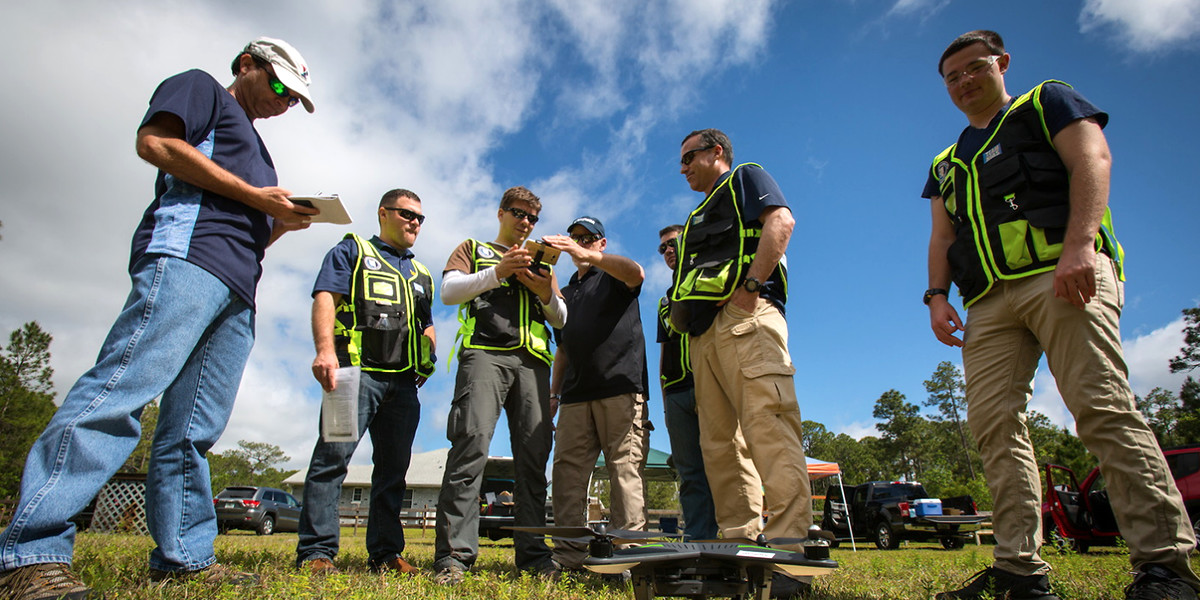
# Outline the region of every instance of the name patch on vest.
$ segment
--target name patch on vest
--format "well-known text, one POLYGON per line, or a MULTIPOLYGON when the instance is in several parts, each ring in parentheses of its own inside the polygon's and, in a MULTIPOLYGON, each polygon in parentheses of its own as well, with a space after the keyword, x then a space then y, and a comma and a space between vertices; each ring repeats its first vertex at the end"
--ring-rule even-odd
POLYGON ((1000 155, 1002 151, 1001 146, 998 144, 985 152, 983 156, 983 162, 986 163, 1000 155))
POLYGON ((936 165, 935 170, 935 175, 939 183, 944 182, 951 168, 949 160, 943 160, 936 165))
POLYGON ((397 297, 397 292, 395 287, 391 283, 380 281, 374 281, 372 284, 372 292, 374 296, 385 298, 393 298, 397 297))

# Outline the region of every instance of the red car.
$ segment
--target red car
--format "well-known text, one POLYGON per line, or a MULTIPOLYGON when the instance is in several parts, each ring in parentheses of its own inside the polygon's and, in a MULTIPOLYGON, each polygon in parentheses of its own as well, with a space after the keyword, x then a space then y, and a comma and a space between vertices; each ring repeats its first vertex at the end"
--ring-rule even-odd
MULTIPOLYGON (((1119 533, 1103 477, 1097 467, 1079 484, 1072 470, 1058 465, 1047 464, 1045 468, 1046 476, 1046 499, 1043 504, 1043 527, 1044 543, 1085 553, 1090 546, 1115 546, 1119 533)), ((1180 492, 1194 530, 1200 530, 1200 444, 1167 449, 1163 451, 1176 485, 1180 492)))

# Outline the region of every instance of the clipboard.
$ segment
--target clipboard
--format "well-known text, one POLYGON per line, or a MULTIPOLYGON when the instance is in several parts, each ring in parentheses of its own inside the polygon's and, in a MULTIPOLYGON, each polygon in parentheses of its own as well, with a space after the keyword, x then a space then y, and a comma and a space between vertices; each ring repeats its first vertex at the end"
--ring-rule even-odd
POLYGON ((312 223, 330 223, 342 225, 352 224, 352 220, 337 194, 330 195, 318 195, 296 196, 288 197, 293 204, 319 209, 320 213, 310 217, 312 223))

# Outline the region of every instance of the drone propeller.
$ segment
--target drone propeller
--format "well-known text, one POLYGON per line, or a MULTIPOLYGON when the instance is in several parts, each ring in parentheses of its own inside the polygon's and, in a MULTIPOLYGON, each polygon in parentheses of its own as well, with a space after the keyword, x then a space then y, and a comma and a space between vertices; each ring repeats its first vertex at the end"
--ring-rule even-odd
POLYGON ((581 526, 547 527, 535 527, 511 526, 504 529, 519 531, 551 536, 561 540, 585 543, 598 539, 609 540, 616 544, 629 543, 657 539, 672 539, 681 537, 681 534, 673 534, 614 529, 610 530, 601 525, 596 529, 581 526))
POLYGON ((832 540, 836 538, 832 533, 816 528, 809 530, 809 538, 786 537, 766 538, 764 534, 759 534, 756 539, 752 540, 747 538, 726 538, 707 540, 691 540, 697 543, 728 543, 749 544, 767 547, 775 547, 783 545, 794 545, 810 543, 816 540, 832 540))

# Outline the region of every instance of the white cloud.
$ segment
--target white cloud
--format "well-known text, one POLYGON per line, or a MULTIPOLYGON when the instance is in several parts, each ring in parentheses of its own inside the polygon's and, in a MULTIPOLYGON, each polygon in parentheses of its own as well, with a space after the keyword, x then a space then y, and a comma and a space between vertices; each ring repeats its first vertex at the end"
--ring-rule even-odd
POLYGON ((950 0, 896 0, 895 3, 888 12, 889 15, 903 16, 912 15, 920 15, 925 19, 949 5, 950 0))
POLYGON ((878 437, 881 435, 877 427, 878 423, 874 421, 859 421, 842 425, 833 432, 839 434, 846 434, 854 439, 859 440, 867 436, 878 437))
MULTIPOLYGON (((1169 373, 1168 360, 1178 354, 1183 344, 1184 319, 1180 317, 1166 325, 1147 333, 1121 342, 1126 362, 1129 369, 1129 382, 1135 394, 1143 397, 1155 387, 1161 387, 1177 395, 1187 374, 1181 373, 1169 373)), ((1074 420, 1064 404, 1052 377, 1043 362, 1035 379, 1034 394, 1029 407, 1046 415, 1056 424, 1074 430, 1074 420)))
POLYGON ((1180 43, 1194 43, 1200 35, 1200 0, 1085 0, 1079 19, 1081 29, 1084 33, 1114 31, 1123 43, 1133 50, 1139 52, 1155 52, 1180 43))
MULTIPOLYGON (((666 217, 666 205, 690 207, 696 198, 642 198, 631 173, 644 167, 648 132, 667 119, 724 68, 749 64, 766 46, 771 0, 639 3, 632 0, 587 8, 550 0, 427 0, 403 3, 301 0, 285 11, 243 2, 126 2, 118 12, 105 5, 46 0, 7 6, 0 27, 1 76, 14 84, 1 89, 0 202, 0 289, 15 290, 0 307, 0 332, 35 319, 56 337, 52 350, 59 399, 89 366, 128 292, 129 235, 152 197, 153 170, 133 154, 134 134, 152 90, 163 78, 189 68, 202 68, 227 83, 229 63, 245 41, 264 34, 289 40, 305 54, 313 77, 316 114, 295 111, 257 125, 278 167, 281 185, 297 192, 337 192, 345 199, 360 234, 374 230, 373 208, 384 189, 405 187, 419 192, 429 221, 414 251, 437 275, 453 247, 467 236, 491 239, 497 199, 512 175, 498 174, 490 159, 520 132, 540 133, 547 126, 605 132, 601 150, 562 148, 559 167, 526 184, 549 202, 541 230, 560 230, 582 210, 618 222, 633 207, 666 217)), ((318 224, 285 237, 269 250, 259 291, 258 333, 233 416, 217 451, 248 439, 279 444, 298 468, 306 462, 316 435, 318 389, 308 369, 312 358, 308 295, 321 258, 346 230, 318 224)), ((418 451, 445 445, 442 437, 454 376, 447 368, 457 325, 452 308, 437 307, 440 369, 423 391, 418 451)), ((614 226, 613 251, 646 241, 624 239, 614 226)))

